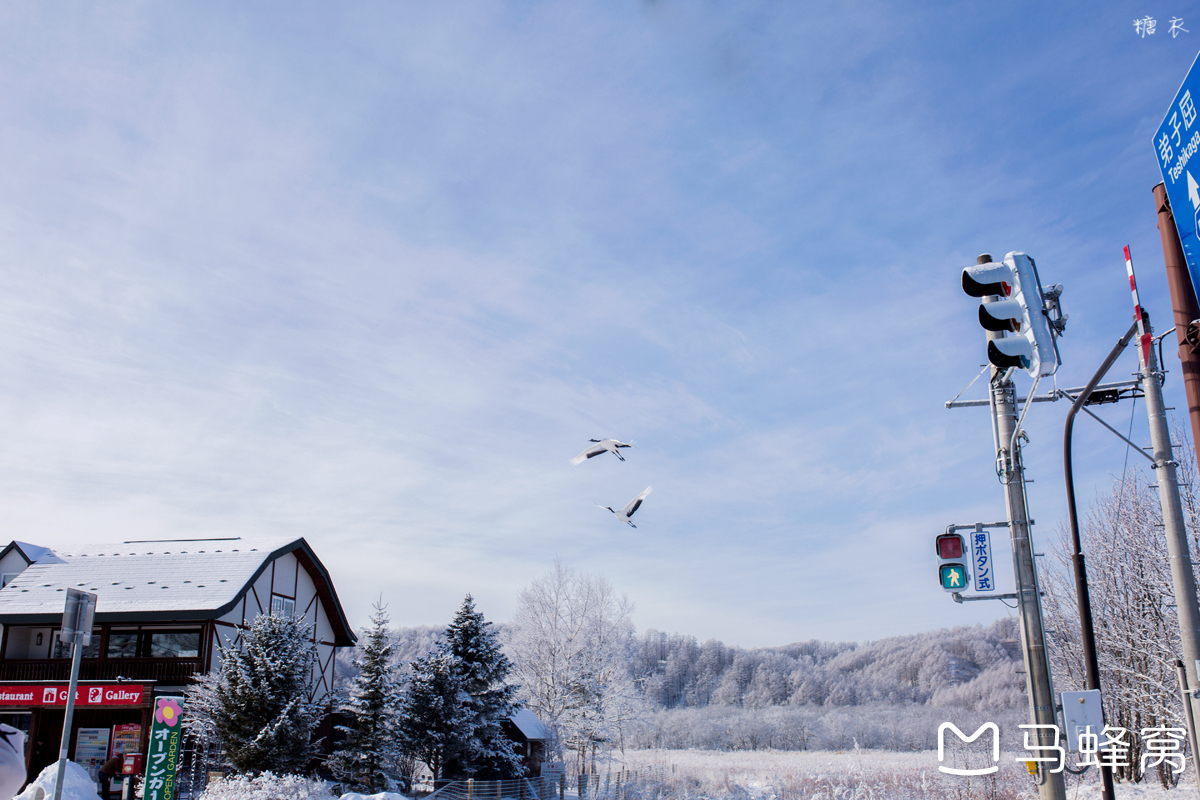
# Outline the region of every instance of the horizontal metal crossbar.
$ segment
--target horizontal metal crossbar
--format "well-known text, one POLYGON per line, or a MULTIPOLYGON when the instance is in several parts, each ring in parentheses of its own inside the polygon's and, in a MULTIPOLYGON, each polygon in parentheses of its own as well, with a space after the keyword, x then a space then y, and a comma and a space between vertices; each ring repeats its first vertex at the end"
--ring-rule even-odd
MULTIPOLYGON (((1085 387, 1077 387, 1070 389, 1051 391, 1044 395, 1036 395, 1032 398, 1032 402, 1054 402, 1060 399, 1072 399, 1082 392, 1085 387)), ((1099 392, 1135 388, 1140 385, 1140 380, 1129 380, 1111 383, 1100 384, 1094 388, 1093 394, 1099 392)), ((947 408, 990 406, 990 402, 987 398, 981 400, 959 400, 949 401, 945 404, 947 408)), ((1028 398, 1020 398, 1017 402, 1021 404, 1027 402, 1028 398)))

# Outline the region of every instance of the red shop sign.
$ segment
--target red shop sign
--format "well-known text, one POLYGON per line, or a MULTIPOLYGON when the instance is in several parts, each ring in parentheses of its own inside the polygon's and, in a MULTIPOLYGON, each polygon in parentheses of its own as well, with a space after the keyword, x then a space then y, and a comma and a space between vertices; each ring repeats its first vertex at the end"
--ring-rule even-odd
MULTIPOLYGON (((51 685, 0 685, 0 706, 66 706, 69 686, 65 684, 53 684, 51 685)), ((76 689, 76 706, 110 706, 141 705, 143 701, 143 686, 139 684, 125 685, 93 685, 79 684, 76 689)))

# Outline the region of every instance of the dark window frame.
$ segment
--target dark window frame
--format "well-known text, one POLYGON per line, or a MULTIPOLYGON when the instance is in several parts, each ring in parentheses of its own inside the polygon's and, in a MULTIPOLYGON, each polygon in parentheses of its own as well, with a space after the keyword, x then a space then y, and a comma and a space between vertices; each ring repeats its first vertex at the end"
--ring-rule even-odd
POLYGON ((132 629, 123 627, 118 630, 110 629, 105 655, 105 659, 122 660, 133 658, 175 660, 196 660, 200 658, 203 644, 203 628, 170 628, 156 627, 132 629), (194 648, 175 648, 176 655, 166 655, 155 651, 155 637, 172 636, 178 637, 182 635, 195 636, 194 648), (125 638, 124 644, 128 644, 132 635, 133 655, 113 653, 113 641, 115 637, 125 638))
MULTIPOLYGON (((49 652, 49 659, 70 659, 72 655, 70 643, 63 643, 59 637, 61 633, 61 627, 56 627, 51 629, 51 646, 49 652)), ((86 659, 96 659, 100 657, 103 628, 99 626, 94 626, 90 644, 84 646, 81 658, 86 659)))

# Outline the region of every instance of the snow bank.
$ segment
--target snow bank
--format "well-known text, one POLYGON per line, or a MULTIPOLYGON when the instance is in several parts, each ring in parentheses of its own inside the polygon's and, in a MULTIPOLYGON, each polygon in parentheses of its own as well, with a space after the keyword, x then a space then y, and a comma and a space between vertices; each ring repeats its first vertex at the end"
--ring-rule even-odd
POLYGON ((24 755, 24 747, 25 737, 24 733, 6 724, 0 724, 0 800, 9 800, 18 792, 24 784, 27 776, 24 755))
MULTIPOLYGON (((1022 766, 1013 763, 1014 754, 1002 754, 1000 773, 973 786, 976 793, 971 796, 964 779, 939 773, 936 751, 897 752, 891 751, 779 751, 627 750, 623 766, 651 777, 658 797, 667 800, 702 797, 729 800, 774 800, 781 797, 804 798, 856 798, 877 797, 889 800, 944 800, 949 797, 979 796, 1008 800, 1037 800, 1036 787, 1022 766)), ((1186 775, 1174 791, 1163 790, 1155 778, 1137 784, 1117 783, 1115 800, 1163 800, 1196 797, 1193 765, 1188 759, 1186 775)), ((1095 769, 1082 776, 1066 775, 1067 797, 1073 800, 1100 800, 1101 794, 1095 769)))
MULTIPOLYGON (((61 800, 97 800, 98 787, 84 768, 73 761, 68 761, 65 768, 61 800)), ((27 786, 24 791, 17 795, 13 800, 42 800, 53 797, 58 766, 56 762, 43 769, 36 779, 27 786)))
POLYGON ((366 795, 355 793, 348 793, 341 796, 340 800, 409 800, 404 795, 392 792, 381 792, 371 795, 366 795))
MULTIPOLYGON (((255 777, 235 776, 210 783, 205 791, 199 796, 198 800, 335 800, 325 782, 294 775, 276 776, 269 772, 265 772, 255 777)), ((94 794, 89 800, 95 800, 94 794)))

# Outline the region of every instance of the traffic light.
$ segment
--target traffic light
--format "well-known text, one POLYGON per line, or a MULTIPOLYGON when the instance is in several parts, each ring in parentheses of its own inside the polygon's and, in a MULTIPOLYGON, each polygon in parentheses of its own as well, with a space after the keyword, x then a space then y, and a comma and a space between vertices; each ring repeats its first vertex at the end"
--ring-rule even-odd
POLYGON ((965 292, 974 297, 997 296, 999 300, 981 304, 979 311, 979 323, 987 330, 1004 334, 1003 338, 988 341, 988 360, 999 369, 1020 368, 1025 370, 1033 377, 1052 375, 1060 365, 1054 337, 1062 333, 1066 319, 1061 313, 1058 302, 1062 289, 1058 284, 1043 292, 1033 259, 1023 253, 1011 251, 1001 263, 992 262, 965 268, 962 274, 962 285, 965 292))
POLYGON ((970 580, 967 562, 969 553, 964 537, 957 533, 946 533, 937 536, 935 543, 936 554, 938 559, 938 569, 939 583, 946 592, 961 592, 967 590, 970 580))

